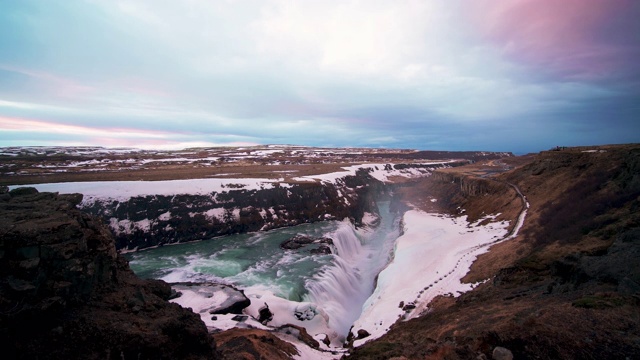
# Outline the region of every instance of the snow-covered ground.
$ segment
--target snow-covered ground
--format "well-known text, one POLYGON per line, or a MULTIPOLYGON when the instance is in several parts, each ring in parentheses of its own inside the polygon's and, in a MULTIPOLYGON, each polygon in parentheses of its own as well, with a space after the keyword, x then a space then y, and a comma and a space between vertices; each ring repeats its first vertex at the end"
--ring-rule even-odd
POLYGON ((390 326, 401 318, 411 318, 417 316, 425 310, 427 305, 435 296, 445 294, 458 295, 473 288, 472 284, 463 284, 459 281, 469 270, 471 265, 478 255, 487 251, 489 244, 503 238, 507 233, 508 222, 495 222, 484 225, 478 225, 484 219, 468 224, 466 216, 452 217, 439 214, 432 214, 417 210, 410 210, 403 217, 405 233, 397 239, 394 258, 390 264, 379 274, 377 288, 364 305, 361 317, 354 323, 353 332, 364 329, 372 335, 354 342, 355 346, 379 337, 388 331, 390 326), (416 308, 403 310, 401 304, 416 308))
MULTIPOLYGON (((203 195, 212 193, 237 189, 254 190, 272 188, 275 183, 280 183, 284 179, 221 179, 213 178, 211 179, 169 180, 165 181, 109 181, 87 182, 50 183, 30 185, 42 192, 80 193, 84 195, 84 203, 93 199, 111 199, 123 201, 135 196, 162 195, 168 196, 182 194, 203 195)), ((19 186, 9 186, 14 189, 19 186)))
MULTIPOLYGON (((84 202, 90 202, 96 199, 111 199, 123 201, 135 196, 163 195, 167 196, 183 194, 203 195, 236 189, 255 190, 272 188, 276 183, 280 186, 289 186, 283 178, 268 179, 264 178, 209 178, 205 179, 172 180, 160 181, 107 181, 85 182, 48 183, 29 185, 36 188, 41 192, 80 193, 84 195, 84 202)), ((347 176, 355 175, 359 169, 367 169, 374 178, 384 182, 391 177, 398 176, 410 178, 430 175, 431 170, 426 168, 412 168, 397 170, 392 168, 385 170, 385 165, 392 166, 394 164, 361 164, 342 168, 344 171, 293 178, 293 181, 319 181, 333 183, 347 176)), ((413 164, 419 166, 434 165, 434 167, 443 164, 443 161, 426 164, 413 164)), ((20 186, 9 186, 12 189, 20 186)))

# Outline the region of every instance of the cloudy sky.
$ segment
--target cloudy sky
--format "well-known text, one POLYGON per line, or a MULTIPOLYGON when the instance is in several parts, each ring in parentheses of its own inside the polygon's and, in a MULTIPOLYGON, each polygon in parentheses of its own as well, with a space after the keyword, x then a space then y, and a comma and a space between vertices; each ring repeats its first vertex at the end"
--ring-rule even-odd
POLYGON ((356 146, 453 150, 539 151, 553 146, 640 142, 640 2, 636 0, 388 0, 303 0, 296 1, 264 0, 129 0, 5 0, 0 2, 0 146, 33 145, 87 145, 174 148, 193 146, 267 144, 296 144, 318 146, 356 146))

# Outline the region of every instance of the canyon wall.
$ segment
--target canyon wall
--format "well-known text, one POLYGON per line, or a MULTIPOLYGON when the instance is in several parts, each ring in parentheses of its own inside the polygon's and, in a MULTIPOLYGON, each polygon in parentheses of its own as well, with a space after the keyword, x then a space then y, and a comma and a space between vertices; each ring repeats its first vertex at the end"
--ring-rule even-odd
POLYGON ((185 194, 171 196, 155 195, 140 197, 132 197, 125 201, 110 199, 99 199, 83 203, 83 210, 93 215, 100 216, 110 227, 116 238, 116 248, 130 250, 166 244, 205 239, 224 235, 264 230, 319 221, 349 218, 354 224, 359 225, 365 212, 376 213, 375 195, 386 192, 386 187, 379 181, 373 178, 367 170, 360 170, 354 175, 341 178, 332 183, 324 182, 303 182, 291 184, 277 184, 273 187, 253 190, 239 188, 234 188, 233 184, 227 185, 228 190, 204 195, 185 194))
POLYGON ((492 179, 488 179, 465 175, 464 173, 459 173, 436 171, 432 175, 434 181, 445 183, 452 183, 458 185, 458 191, 463 195, 467 197, 482 195, 496 194, 508 190, 504 183, 498 182, 492 179))

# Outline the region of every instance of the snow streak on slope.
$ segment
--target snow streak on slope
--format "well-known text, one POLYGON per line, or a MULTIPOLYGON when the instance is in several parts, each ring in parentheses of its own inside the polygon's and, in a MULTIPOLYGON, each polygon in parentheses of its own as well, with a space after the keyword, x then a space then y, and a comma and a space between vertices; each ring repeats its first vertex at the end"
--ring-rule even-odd
POLYGON ((454 161, 439 162, 419 163, 413 163, 407 166, 403 166, 399 170, 397 164, 387 163, 377 163, 354 165, 341 168, 345 171, 342 171, 324 174, 297 177, 292 180, 297 181, 318 181, 334 183, 339 179, 348 176, 354 176, 358 170, 367 170, 371 176, 383 182, 387 182, 391 177, 400 177, 411 178, 429 176, 434 169, 444 166, 454 161))

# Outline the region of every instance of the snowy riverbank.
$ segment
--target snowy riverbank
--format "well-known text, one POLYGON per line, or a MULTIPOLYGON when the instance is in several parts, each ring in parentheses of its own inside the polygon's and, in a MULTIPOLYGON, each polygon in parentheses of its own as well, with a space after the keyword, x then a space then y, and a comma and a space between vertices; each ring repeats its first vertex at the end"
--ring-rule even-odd
POLYGON ((459 281, 469 270, 471 265, 478 255, 488 250, 489 245, 507 235, 508 222, 491 222, 485 225, 479 225, 486 218, 468 224, 466 216, 452 217, 415 210, 410 210, 404 216, 404 234, 397 239, 394 258, 390 264, 379 274, 377 287, 363 307, 362 316, 354 323, 353 332, 355 336, 360 328, 370 333, 369 337, 354 341, 355 346, 379 337, 388 331, 390 326, 400 318, 411 318, 417 316, 425 310, 428 303, 437 295, 450 294, 456 296, 473 288, 473 284, 463 284, 459 281))

